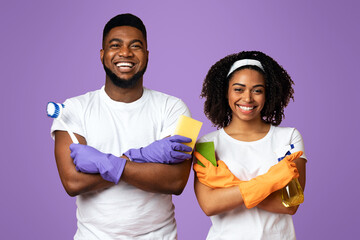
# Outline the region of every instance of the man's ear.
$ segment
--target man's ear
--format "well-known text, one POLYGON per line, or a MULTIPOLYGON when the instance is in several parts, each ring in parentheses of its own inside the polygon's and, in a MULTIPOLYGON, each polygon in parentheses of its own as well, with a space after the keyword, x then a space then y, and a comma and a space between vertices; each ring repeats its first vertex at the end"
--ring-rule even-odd
POLYGON ((101 63, 103 63, 104 51, 102 48, 100 51, 100 57, 101 63))

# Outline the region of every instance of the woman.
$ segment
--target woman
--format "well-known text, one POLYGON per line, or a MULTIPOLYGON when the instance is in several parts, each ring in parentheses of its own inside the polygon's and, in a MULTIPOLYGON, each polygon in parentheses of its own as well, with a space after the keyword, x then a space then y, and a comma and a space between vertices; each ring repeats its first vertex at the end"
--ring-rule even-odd
POLYGON ((200 206, 205 213, 211 217, 212 225, 206 239, 296 239, 291 215, 296 213, 298 206, 285 208, 282 204, 280 190, 292 179, 298 177, 301 187, 305 188, 305 173, 306 157, 303 153, 304 149, 302 138, 299 132, 293 128, 278 127, 284 116, 284 109, 293 97, 292 80, 285 70, 274 60, 262 52, 254 51, 245 51, 237 54, 230 55, 222 59, 213 65, 207 75, 204 82, 201 96, 206 99, 204 106, 206 116, 219 130, 208 134, 199 139, 198 143, 205 142, 213 142, 218 166, 214 166, 196 151, 195 156, 205 167, 195 163, 193 168, 196 172, 195 183, 195 192, 200 206), (288 153, 292 154, 278 163, 288 153))

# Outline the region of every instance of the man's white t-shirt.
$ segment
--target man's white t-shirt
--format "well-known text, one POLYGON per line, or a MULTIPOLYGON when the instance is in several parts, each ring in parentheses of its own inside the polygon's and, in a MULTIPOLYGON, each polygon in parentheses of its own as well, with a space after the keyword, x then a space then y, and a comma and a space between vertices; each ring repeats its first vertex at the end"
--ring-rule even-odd
MULTIPOLYGON (((80 96, 68 99, 64 103, 65 107, 61 117, 68 125, 72 131, 84 137, 89 145, 104 153, 110 153, 116 156, 120 156, 130 148, 138 148, 146 146, 155 141, 172 134, 176 126, 179 115, 190 116, 190 112, 184 102, 177 98, 160 92, 144 88, 142 97, 134 102, 130 103, 125 103, 114 101, 108 96, 103 87, 99 90, 90 92, 80 96)), ((174 207, 172 201, 172 195, 147 192, 121 181, 116 185, 104 190, 76 196, 78 228, 74 239, 102 239, 176 239, 176 224, 174 216, 174 207)), ((56 130, 66 130, 58 121, 54 120, 51 131, 53 137, 56 130)))
MULTIPOLYGON (((304 152, 304 146, 302 138, 298 130, 294 128, 280 127, 271 126, 269 131, 265 137, 259 140, 251 142, 245 142, 234 139, 230 136, 222 129, 210 133, 200 138, 197 142, 208 142, 213 141, 215 146, 216 159, 224 161, 230 170, 238 179, 246 181, 267 172, 270 167, 278 163, 278 158, 282 157, 289 151, 293 153, 300 150, 304 152)), ((287 240, 296 239, 292 218, 290 215, 273 213, 260 209, 256 207, 248 209, 243 205, 232 210, 222 214, 211 216, 212 225, 207 236, 208 240, 232 239, 255 240, 287 240)), ((300 157, 306 159, 305 153, 300 157)))

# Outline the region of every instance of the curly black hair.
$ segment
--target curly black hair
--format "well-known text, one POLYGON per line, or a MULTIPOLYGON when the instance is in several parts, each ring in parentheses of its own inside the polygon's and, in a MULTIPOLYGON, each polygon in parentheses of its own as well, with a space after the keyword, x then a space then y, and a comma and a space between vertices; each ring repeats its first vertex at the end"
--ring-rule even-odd
POLYGON ((229 125, 232 119, 232 111, 228 103, 227 94, 229 81, 234 73, 235 72, 245 68, 253 69, 263 74, 265 81, 265 105, 261 112, 261 116, 264 122, 272 124, 276 126, 279 125, 284 117, 284 109, 288 104, 291 99, 295 100, 293 96, 294 92, 292 86, 294 83, 288 73, 271 57, 259 51, 243 51, 239 53, 228 55, 214 64, 209 70, 203 83, 202 91, 200 96, 206 99, 204 105, 204 112, 208 119, 218 128, 223 128, 229 125), (234 62, 241 59, 252 59, 260 61, 264 69, 264 72, 259 68, 255 66, 245 66, 238 69, 228 76, 227 75, 234 62))

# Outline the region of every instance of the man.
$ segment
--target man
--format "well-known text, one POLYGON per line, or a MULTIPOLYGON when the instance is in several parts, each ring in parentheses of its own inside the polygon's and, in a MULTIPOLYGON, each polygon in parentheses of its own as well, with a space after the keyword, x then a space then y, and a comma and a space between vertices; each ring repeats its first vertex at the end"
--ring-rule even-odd
POLYGON ((50 131, 55 139, 55 156, 59 173, 63 185, 69 196, 76 196, 78 227, 74 239, 176 239, 176 225, 171 194, 180 195, 187 182, 191 166, 190 155, 183 152, 189 152, 193 149, 181 143, 191 141, 191 139, 179 136, 166 137, 172 134, 178 118, 181 114, 190 116, 189 110, 180 99, 155 91, 143 88, 143 75, 147 68, 148 54, 145 26, 139 18, 130 14, 121 14, 111 19, 104 27, 102 48, 99 54, 106 73, 105 86, 99 90, 66 100, 62 118, 75 134, 80 144, 73 144, 65 129, 55 120, 50 131))

